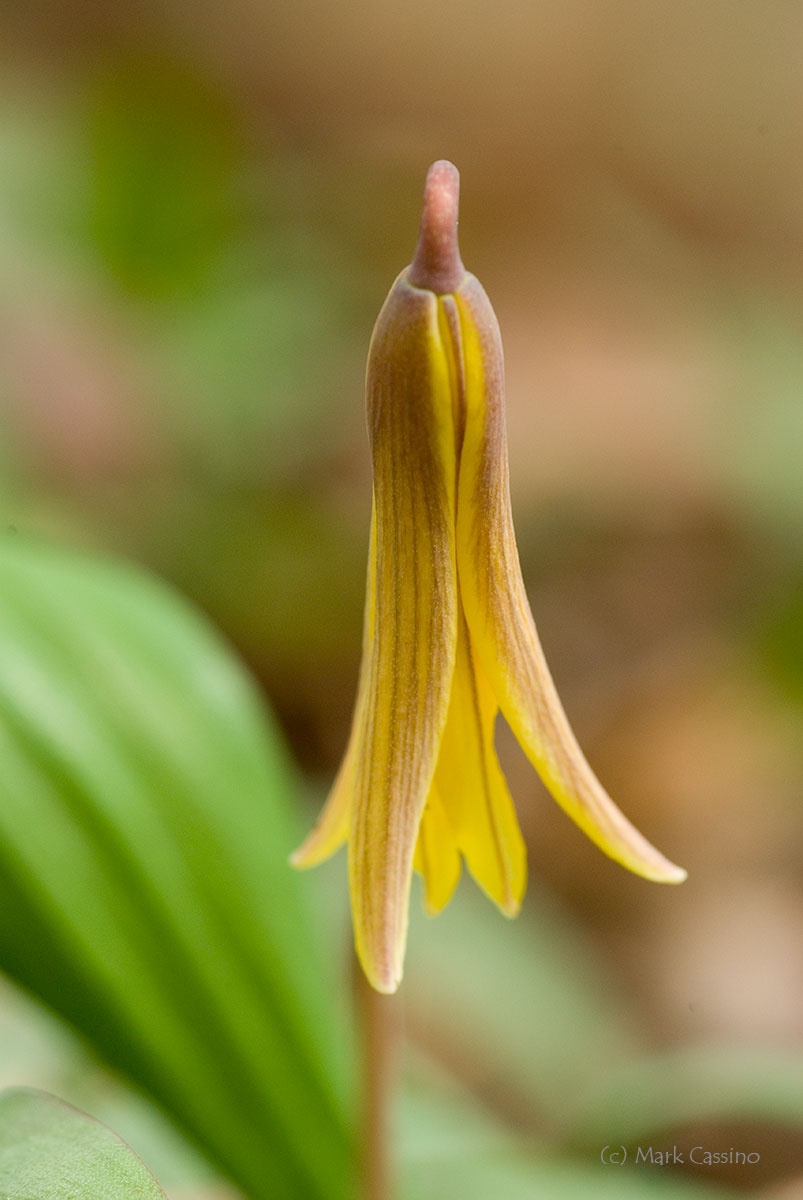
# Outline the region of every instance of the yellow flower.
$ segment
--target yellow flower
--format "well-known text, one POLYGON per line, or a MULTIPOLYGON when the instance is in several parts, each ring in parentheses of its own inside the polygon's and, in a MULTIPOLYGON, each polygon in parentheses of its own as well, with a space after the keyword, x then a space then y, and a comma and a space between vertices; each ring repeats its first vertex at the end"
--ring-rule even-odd
POLYGON ((291 860, 299 867, 315 866, 348 840, 350 885, 357 952, 368 979, 380 992, 393 992, 401 979, 413 867, 423 874, 427 909, 436 913, 447 903, 458 881, 462 857, 478 883, 508 916, 518 912, 526 882, 526 855, 514 808, 494 751, 494 722, 500 709, 554 799, 604 852, 644 878, 674 884, 686 875, 651 846, 614 805, 587 764, 569 726, 544 659, 522 581, 510 509, 504 406, 502 346, 496 318, 481 284, 463 268, 457 244, 458 172, 443 160, 428 172, 419 240, 414 260, 395 282, 375 325, 367 365, 367 414, 373 464, 373 506, 361 672, 350 740, 332 792, 317 825, 291 860))

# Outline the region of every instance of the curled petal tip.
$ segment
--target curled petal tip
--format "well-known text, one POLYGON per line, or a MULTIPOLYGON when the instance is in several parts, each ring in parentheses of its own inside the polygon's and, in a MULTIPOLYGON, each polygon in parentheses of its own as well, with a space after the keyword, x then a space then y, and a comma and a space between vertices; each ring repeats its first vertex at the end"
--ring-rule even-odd
POLYGON ((370 979, 371 984, 376 991, 384 995, 394 995, 397 991, 401 980, 401 976, 397 977, 370 979))
POLYGON ((653 882, 674 885, 683 883, 688 877, 687 871, 669 860, 646 842, 638 832, 634 830, 634 837, 630 849, 636 851, 635 857, 623 856, 615 847, 613 854, 610 846, 600 843, 602 849, 635 873, 653 882))
POLYGON ((385 995, 395 994, 401 982, 403 971, 401 962, 375 961, 357 945, 357 952, 363 971, 369 983, 374 990, 385 995))
POLYGON ((429 168, 424 189, 424 200, 416 252, 407 274, 408 281, 414 286, 427 289, 440 295, 456 291, 465 274, 459 251, 457 232, 459 197, 459 173, 454 165, 446 160, 438 160, 429 168))

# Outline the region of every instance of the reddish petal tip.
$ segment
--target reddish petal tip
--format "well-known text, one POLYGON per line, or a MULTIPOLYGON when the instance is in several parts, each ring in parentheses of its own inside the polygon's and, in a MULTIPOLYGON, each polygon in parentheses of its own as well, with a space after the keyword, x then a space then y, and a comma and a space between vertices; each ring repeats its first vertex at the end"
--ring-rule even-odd
POLYGON ((459 251, 457 231, 459 196, 459 173, 454 165, 446 160, 439 160, 430 167, 427 174, 418 243, 413 261, 407 273, 407 280, 414 286, 427 289, 439 294, 456 291, 465 274, 459 251))

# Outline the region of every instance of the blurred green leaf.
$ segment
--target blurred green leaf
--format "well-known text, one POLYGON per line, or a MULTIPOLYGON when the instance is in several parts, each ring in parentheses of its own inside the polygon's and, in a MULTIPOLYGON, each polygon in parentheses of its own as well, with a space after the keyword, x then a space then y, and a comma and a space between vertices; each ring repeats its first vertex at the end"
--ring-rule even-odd
POLYGON ((757 640, 760 660, 775 684, 795 703, 803 705, 803 578, 783 584, 780 596, 773 595, 767 608, 761 612, 757 640))
MULTIPOLYGON (((566 1144, 585 1155, 608 1143, 629 1145, 696 1122, 725 1119, 803 1127, 803 1058, 785 1052, 717 1045, 648 1056, 635 1021, 582 935, 537 888, 531 885, 522 916, 508 924, 465 883, 446 911, 434 922, 413 909, 406 981, 408 1024, 414 1039, 472 1087, 518 1124, 543 1136, 552 1146, 566 1144)), ((499 1150, 462 1115, 455 1129, 461 1145, 457 1148, 442 1119, 425 1115, 417 1125, 432 1154, 450 1146, 456 1155, 499 1150)), ((509 1195, 501 1184, 488 1192, 509 1195)))
MULTIPOLYGON (((234 259, 214 287, 193 297, 192 301, 160 316, 151 329, 155 368, 163 382, 165 415, 173 438, 213 481, 280 479, 307 464, 320 462, 348 447, 349 424, 344 435, 340 398, 342 378, 360 379, 361 363, 353 372, 345 370, 353 339, 354 284, 347 273, 336 274, 324 264, 310 262, 310 248, 305 246, 285 261, 268 261, 257 246, 248 246, 240 262, 234 259)), ((292 239, 287 227, 272 234, 284 247, 292 239)), ((356 382, 354 412, 361 414, 359 386, 356 382)))
POLYGON ((22 1087, 53 1094, 114 1130, 149 1167, 169 1195, 174 1188, 199 1197, 205 1189, 227 1187, 209 1161, 148 1098, 105 1068, 91 1049, 56 1013, 6 978, 0 977, 0 1091, 22 1087))
POLYGON ((406 981, 411 1024, 429 1042, 450 1047, 449 1062, 459 1061, 472 1079, 481 1081, 484 1089, 515 1099, 516 1110, 533 1126, 549 1125, 584 1085, 643 1049, 638 1029, 624 1001, 606 975, 592 945, 536 886, 530 885, 522 913, 516 921, 506 922, 468 880, 464 880, 449 907, 435 922, 413 909, 406 981))
POLYGON ((659 1174, 660 1168, 607 1164, 602 1161, 603 1141, 572 1161, 558 1159, 555 1155, 512 1139, 508 1131, 462 1094, 438 1094, 437 1090, 416 1088, 407 1093, 402 1110, 403 1200, 538 1200, 642 1200, 649 1196, 661 1200, 727 1200, 737 1194, 728 1189, 687 1179, 679 1173, 669 1176, 659 1174))
POLYGON ((594 1092, 578 1098, 577 1106, 567 1124, 573 1142, 586 1145, 608 1140, 629 1144, 653 1134, 701 1121, 731 1119, 803 1127, 803 1055, 787 1051, 754 1049, 732 1046, 707 1046, 664 1054, 621 1064, 594 1092))
POLYGON ((162 1200, 165 1194, 141 1161, 128 1146, 105 1126, 47 1094, 28 1090, 14 1090, 0 1095, 0 1193, 5 1200, 72 1200, 76 1197, 90 1197, 94 1200, 162 1200))
POLYGON ((803 473, 800 468, 800 446, 803 439, 803 405, 799 402, 803 380, 803 348, 797 315, 787 307, 771 302, 764 287, 741 300, 745 307, 737 307, 739 326, 733 341, 734 382, 726 413, 713 408, 716 425, 711 445, 718 468, 733 486, 733 499, 752 525, 785 545, 799 568, 801 561, 801 513, 803 509, 803 473))
POLYGON ((86 207, 88 239, 111 276, 129 293, 155 299, 191 291, 204 283, 229 244, 241 207, 238 189, 242 166, 239 121, 229 98, 198 70, 169 57, 128 54, 117 57, 88 83, 83 124, 87 140, 86 207))
POLYGON ((658 1200, 727 1200, 743 1193, 693 1182, 681 1178, 668 1179, 646 1176, 641 1168, 633 1170, 604 1165, 598 1161, 582 1166, 578 1164, 562 1164, 548 1158, 541 1159, 521 1151, 509 1150, 430 1162, 408 1170, 404 1200, 486 1200, 490 1197, 502 1197, 506 1200, 615 1200, 642 1200, 646 1197, 654 1197, 658 1200))
POLYGON ((358 636, 363 600, 366 537, 363 522, 349 521, 311 495, 243 491, 223 496, 210 495, 186 510, 169 528, 166 521, 156 535, 162 539, 151 553, 165 572, 172 569, 186 593, 200 598, 222 627, 233 632, 238 644, 249 646, 253 660, 280 662, 291 678, 325 669, 333 662, 353 670, 353 656, 359 652, 358 636), (203 544, 187 544, 183 533, 187 523, 204 524, 203 544))
POLYGON ((251 1197, 341 1198, 347 1189, 351 1158, 342 1067, 343 1030, 336 1028, 328 998, 333 983, 303 902, 304 883, 285 864, 296 835, 289 822, 287 771, 277 737, 247 677, 211 630, 169 591, 127 568, 43 547, 6 534, 0 550, 0 966, 66 1017, 116 1066, 147 1091, 251 1197))

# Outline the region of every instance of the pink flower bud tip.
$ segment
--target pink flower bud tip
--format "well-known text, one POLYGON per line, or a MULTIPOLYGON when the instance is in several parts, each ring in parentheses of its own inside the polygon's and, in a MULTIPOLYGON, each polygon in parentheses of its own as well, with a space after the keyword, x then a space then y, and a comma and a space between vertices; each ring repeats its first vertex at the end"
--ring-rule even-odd
POLYGON ((407 272, 407 281, 414 286, 430 290, 438 294, 452 293, 457 289, 465 274, 459 251, 457 231, 459 196, 459 172, 453 164, 446 160, 437 160, 429 169, 426 179, 418 243, 412 263, 407 272))

